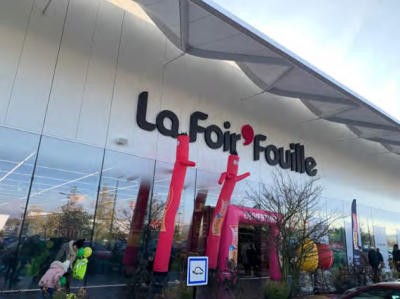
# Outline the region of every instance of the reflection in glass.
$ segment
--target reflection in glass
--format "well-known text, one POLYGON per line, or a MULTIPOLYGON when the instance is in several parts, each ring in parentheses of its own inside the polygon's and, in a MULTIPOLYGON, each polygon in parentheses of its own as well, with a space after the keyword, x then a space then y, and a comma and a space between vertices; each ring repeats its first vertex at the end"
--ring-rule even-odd
POLYGON ((249 198, 253 196, 258 197, 260 194, 260 185, 258 182, 252 181, 248 178, 244 180, 237 183, 231 197, 231 203, 236 205, 250 207, 254 207, 254 201, 249 198))
POLYGON ((48 268, 50 264, 55 258, 62 245, 71 240, 83 239, 90 240, 93 226, 93 218, 100 173, 103 150, 98 148, 51 138, 43 137, 40 148, 30 195, 18 253, 18 266, 15 271, 13 288, 23 288, 36 287, 38 281, 48 268))
MULTIPOLYGON (((37 288, 37 282, 57 255, 61 246, 71 240, 86 238, 86 245, 91 245, 94 251, 89 263, 87 274, 87 284, 96 285, 126 282, 125 278, 144 265, 148 271, 152 271, 151 262, 156 250, 157 241, 172 176, 173 164, 155 161, 117 152, 84 145, 47 137, 42 138, 36 165, 35 164, 39 136, 16 130, 0 128, 0 237, 0 288, 7 289, 37 288)), ((169 280, 181 280, 185 277, 186 256, 191 255, 204 255, 210 222, 221 190, 218 180, 221 174, 188 168, 179 208, 175 220, 175 230, 169 269, 169 280)), ((347 264, 344 221, 350 221, 350 200, 330 197, 321 197, 321 209, 317 216, 330 216, 337 219, 332 225, 329 234, 329 242, 335 254, 335 268, 347 264)), ((381 226, 386 228, 389 250, 398 239, 398 213, 369 207, 358 202, 358 214, 363 250, 374 245, 373 226, 381 226)), ((237 183, 231 198, 232 204, 254 207, 254 203, 248 197, 259 194, 261 184, 247 179, 237 183)), ((258 227, 242 226, 239 231, 242 242, 254 242, 258 227)), ((265 252, 262 241, 256 248, 259 252, 265 252)), ((75 281, 73 287, 81 284, 75 281)))
POLYGON ((205 205, 215 207, 221 190, 222 185, 218 184, 218 181, 220 177, 220 174, 201 170, 197 170, 196 191, 196 193, 203 192, 207 192, 206 202, 205 205))
POLYGON ((367 252, 370 247, 373 247, 373 229, 370 214, 370 208, 361 204, 357 203, 357 208, 358 222, 360 227, 361 241, 363 251, 367 252))
POLYGON ((123 274, 133 274, 134 268, 138 262, 138 255, 143 256, 144 247, 143 238, 143 232, 145 228, 146 214, 154 169, 154 161, 112 151, 106 151, 100 189, 97 206, 93 240, 94 255, 88 282, 90 284, 117 282, 123 281, 123 274))
POLYGON ((13 280, 13 275, 17 266, 16 252, 20 230, 24 212, 34 164, 39 136, 33 134, 5 128, 1 128, 0 131, 0 231, 0 288, 9 288, 13 280))
POLYGON ((196 190, 194 206, 194 210, 188 241, 188 251, 194 254, 204 255, 206 250, 206 242, 212 217, 221 189, 222 185, 218 184, 220 174, 201 170, 197 170, 196 186, 196 190))

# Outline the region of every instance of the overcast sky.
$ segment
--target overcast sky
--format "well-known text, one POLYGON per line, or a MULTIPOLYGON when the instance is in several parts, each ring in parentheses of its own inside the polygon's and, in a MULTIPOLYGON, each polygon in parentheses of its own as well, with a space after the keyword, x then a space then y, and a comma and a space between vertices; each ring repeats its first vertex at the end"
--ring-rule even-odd
POLYGON ((400 121, 400 0, 306 0, 302 1, 294 0, 213 0, 214 2, 246 22, 307 61, 379 107, 400 121))

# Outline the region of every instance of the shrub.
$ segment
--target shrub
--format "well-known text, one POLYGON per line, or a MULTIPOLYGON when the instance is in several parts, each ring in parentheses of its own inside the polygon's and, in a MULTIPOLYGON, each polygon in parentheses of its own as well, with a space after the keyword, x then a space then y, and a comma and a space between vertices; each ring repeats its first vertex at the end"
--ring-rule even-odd
POLYGON ((189 299, 193 298, 193 293, 192 295, 193 289, 193 287, 187 287, 185 283, 184 282, 180 282, 176 284, 168 287, 165 291, 167 299, 168 298, 174 298, 185 299, 189 299))
POLYGON ((290 289, 286 282, 278 281, 269 281, 266 283, 265 290, 265 299, 285 299, 289 298, 290 294, 290 289))

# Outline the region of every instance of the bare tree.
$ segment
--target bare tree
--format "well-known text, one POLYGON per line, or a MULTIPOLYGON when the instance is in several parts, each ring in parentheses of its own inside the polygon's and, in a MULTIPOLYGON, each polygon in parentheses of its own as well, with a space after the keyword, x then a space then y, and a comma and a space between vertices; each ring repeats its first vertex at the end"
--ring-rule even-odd
POLYGON ((301 266, 306 257, 310 258, 314 249, 310 240, 317 242, 323 237, 327 237, 329 227, 335 219, 333 215, 325 215, 321 209, 321 201, 322 187, 317 184, 319 178, 311 178, 307 180, 301 179, 295 179, 289 175, 279 171, 273 172, 273 180, 271 185, 262 187, 260 194, 250 194, 251 199, 253 200, 256 208, 271 212, 272 219, 276 224, 276 231, 278 235, 273 239, 280 257, 279 262, 280 269, 284 280, 288 281, 288 277, 292 277, 292 282, 297 283, 300 272, 301 266))

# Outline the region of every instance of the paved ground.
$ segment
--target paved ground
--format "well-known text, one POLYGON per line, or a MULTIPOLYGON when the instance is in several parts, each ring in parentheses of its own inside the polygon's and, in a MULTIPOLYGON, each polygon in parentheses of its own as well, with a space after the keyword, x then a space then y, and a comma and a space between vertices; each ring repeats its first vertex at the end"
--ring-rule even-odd
MULTIPOLYGON (((88 289, 88 299, 123 299, 127 298, 127 292, 126 288, 108 287, 110 288, 96 288, 88 289)), ((0 293, 0 299, 41 299, 43 298, 40 292, 37 290, 35 291, 15 293, 0 293)))
POLYGON ((328 294, 330 295, 312 295, 308 296, 298 297, 298 299, 336 299, 340 298, 340 295, 332 294, 328 294))
MULTIPOLYGON (((116 298, 126 298, 126 291, 120 290, 104 289, 102 290, 89 290, 89 299, 96 298, 94 299, 101 298, 105 298, 109 299, 116 298)), ((39 292, 31 292, 27 293, 23 293, 5 294, 0 294, 0 299, 37 299, 42 298, 39 292)), ((307 296, 297 297, 294 299, 338 299, 340 295, 313 295, 311 296, 307 296)), ((250 298, 256 298, 255 296, 250 298)), ((212 298, 214 297, 209 297, 212 298)))

